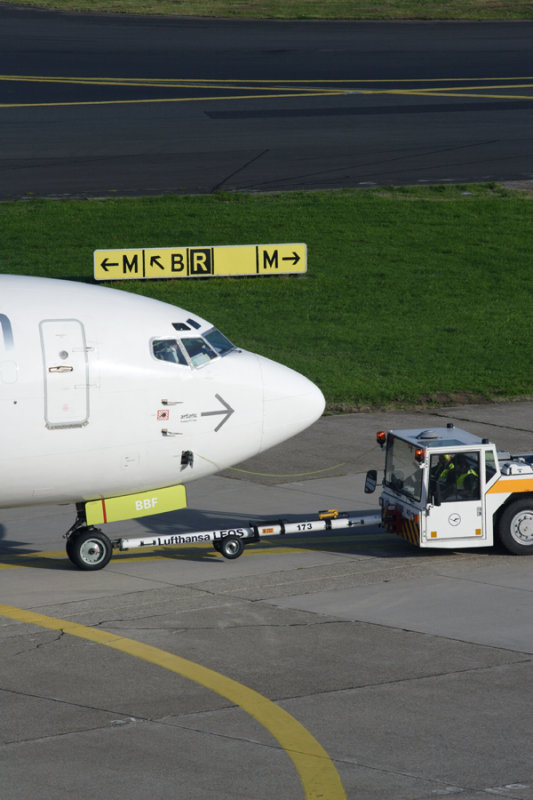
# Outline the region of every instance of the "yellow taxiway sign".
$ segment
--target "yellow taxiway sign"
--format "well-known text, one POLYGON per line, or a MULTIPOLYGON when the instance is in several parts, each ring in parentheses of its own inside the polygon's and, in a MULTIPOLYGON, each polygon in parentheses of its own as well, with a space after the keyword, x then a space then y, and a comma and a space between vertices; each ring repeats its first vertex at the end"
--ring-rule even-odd
POLYGON ((94 276, 96 280, 116 280, 240 276, 292 274, 305 273, 307 269, 307 246, 302 243, 162 248, 148 248, 101 250, 94 251, 94 276))

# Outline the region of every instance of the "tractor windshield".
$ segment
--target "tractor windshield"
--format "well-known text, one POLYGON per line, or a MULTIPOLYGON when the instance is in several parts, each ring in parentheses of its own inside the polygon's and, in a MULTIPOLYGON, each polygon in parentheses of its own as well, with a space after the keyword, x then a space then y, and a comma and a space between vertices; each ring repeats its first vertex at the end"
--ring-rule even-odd
POLYGON ((399 493, 403 494, 412 500, 421 501, 423 471, 415 458, 415 446, 389 434, 387 444, 384 481, 384 485, 399 493))

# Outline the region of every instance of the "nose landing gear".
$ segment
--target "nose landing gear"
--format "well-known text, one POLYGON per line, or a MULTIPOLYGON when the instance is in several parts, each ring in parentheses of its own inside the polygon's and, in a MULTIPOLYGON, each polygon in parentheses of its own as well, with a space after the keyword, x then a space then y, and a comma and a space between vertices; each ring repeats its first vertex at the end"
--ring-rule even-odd
POLYGON ((81 570, 92 571, 101 569, 107 565, 112 555, 113 545, 109 537, 96 527, 87 525, 84 504, 80 502, 77 506, 77 517, 75 522, 65 535, 66 541, 66 552, 71 562, 81 570))
POLYGON ((72 563, 79 568, 86 571, 92 571, 101 569, 107 565, 112 555, 112 544, 109 538, 100 530, 91 526, 79 529, 68 537, 66 547, 67 554, 72 563))

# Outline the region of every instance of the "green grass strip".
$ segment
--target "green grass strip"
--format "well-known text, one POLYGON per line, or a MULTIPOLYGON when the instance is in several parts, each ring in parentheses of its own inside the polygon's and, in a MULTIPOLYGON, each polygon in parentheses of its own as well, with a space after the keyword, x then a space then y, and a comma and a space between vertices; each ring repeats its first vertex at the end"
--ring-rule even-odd
POLYGON ((120 14, 147 14, 206 17, 289 19, 400 20, 404 19, 463 20, 511 20, 533 18, 533 2, 529 0, 17 0, 16 4, 65 11, 88 12, 102 12, 120 14))
POLYGON ((322 387, 331 410, 350 410, 373 406, 428 404, 467 399, 490 399, 533 394, 531 305, 532 293, 533 207, 531 194, 488 185, 315 192, 260 195, 226 194, 129 199, 20 201, 0 204, 1 243, 0 272, 92 280, 92 254, 94 249, 307 242, 309 271, 305 277, 260 277, 121 282, 114 286, 180 305, 209 319, 237 344, 294 367, 322 387))

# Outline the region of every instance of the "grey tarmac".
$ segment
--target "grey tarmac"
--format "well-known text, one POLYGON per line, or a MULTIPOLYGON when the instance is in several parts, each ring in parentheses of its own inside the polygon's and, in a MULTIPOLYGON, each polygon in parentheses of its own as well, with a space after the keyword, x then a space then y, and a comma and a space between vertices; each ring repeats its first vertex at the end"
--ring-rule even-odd
MULTIPOLYGON (((280 537, 247 547, 242 557, 228 562, 210 548, 189 546, 116 554, 104 571, 78 572, 64 556, 62 535, 74 519, 71 506, 1 510, 0 519, 0 603, 141 642, 229 677, 286 710, 325 750, 350 800, 533 798, 533 777, 531 696, 533 688, 532 559, 507 555, 501 548, 430 552, 419 550, 374 526, 354 531, 280 537)), ((9 800, 112 797, 121 800, 264 798, 343 798, 335 784, 320 787, 311 776, 300 776, 288 754, 254 714, 198 681, 95 642, 0 615, 0 697, 2 702, 0 796, 9 800)), ((304 434, 244 464, 189 486, 189 510, 106 526, 112 536, 225 527, 258 519, 303 519, 326 507, 365 513, 375 510, 377 495, 363 495, 364 473, 384 465, 374 437, 377 429, 440 425, 449 420, 512 451, 533 450, 533 403, 528 401, 401 412, 389 411, 324 417, 304 434)))

